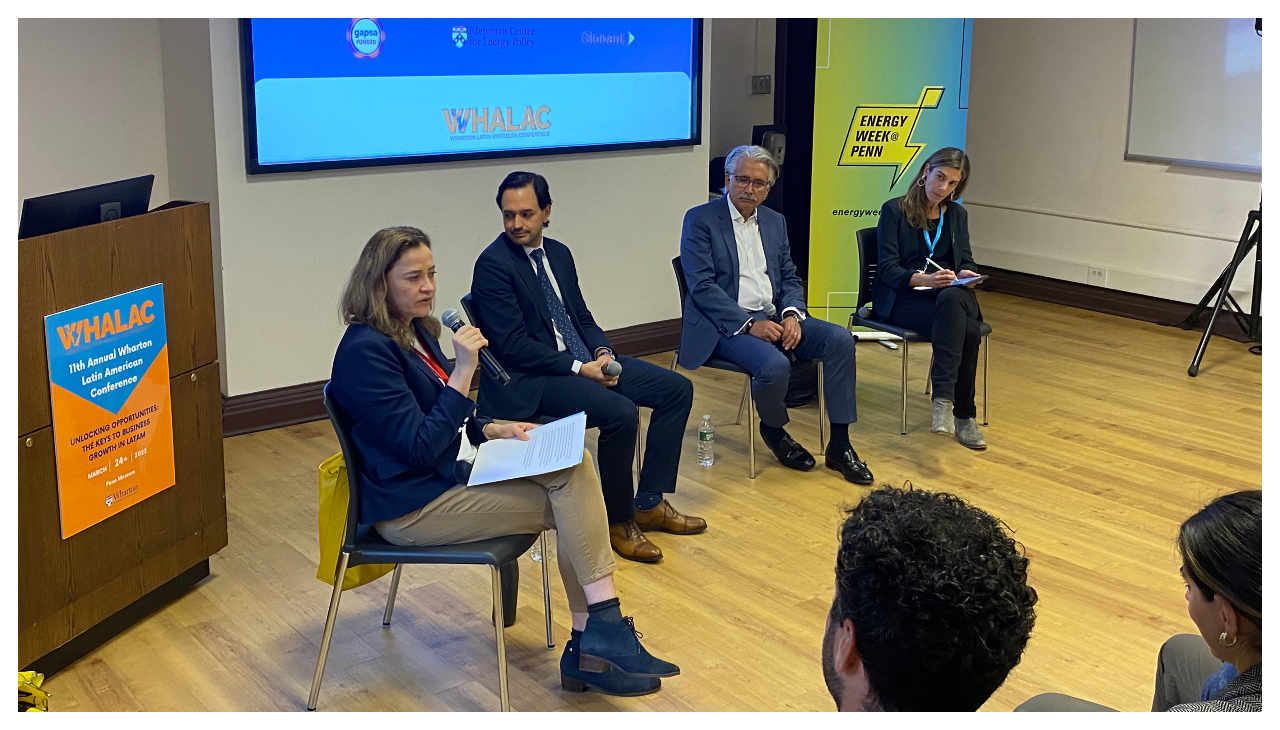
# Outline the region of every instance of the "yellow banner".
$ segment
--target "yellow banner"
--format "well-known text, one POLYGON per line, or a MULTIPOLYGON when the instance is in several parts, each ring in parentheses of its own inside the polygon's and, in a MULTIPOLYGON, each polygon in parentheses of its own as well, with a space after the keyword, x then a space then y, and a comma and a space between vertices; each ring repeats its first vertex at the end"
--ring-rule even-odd
POLYGON ((859 105, 854 112, 838 164, 840 166, 891 166, 896 168, 890 185, 891 189, 923 148, 925 143, 913 144, 909 141, 923 109, 937 109, 945 87, 929 86, 923 89, 916 105, 891 104, 859 105))

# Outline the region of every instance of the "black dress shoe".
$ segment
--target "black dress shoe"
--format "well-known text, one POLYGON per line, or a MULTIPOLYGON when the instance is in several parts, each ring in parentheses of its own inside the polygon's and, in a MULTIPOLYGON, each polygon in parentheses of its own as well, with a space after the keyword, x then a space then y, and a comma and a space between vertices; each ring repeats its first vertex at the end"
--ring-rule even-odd
POLYGON ((828 449, 825 462, 827 468, 840 472, 847 481, 861 485, 871 485, 875 479, 866 464, 859 459, 852 446, 845 448, 838 454, 828 449))
POLYGON ((785 467, 801 471, 808 471, 814 468, 816 462, 812 455, 789 435, 785 434, 777 444, 770 444, 767 439, 765 441, 780 463, 785 467))

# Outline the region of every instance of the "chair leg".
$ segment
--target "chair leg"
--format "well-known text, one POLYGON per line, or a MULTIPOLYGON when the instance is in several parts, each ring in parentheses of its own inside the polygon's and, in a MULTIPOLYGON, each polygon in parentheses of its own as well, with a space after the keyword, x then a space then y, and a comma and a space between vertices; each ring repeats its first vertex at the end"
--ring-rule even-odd
POLYGON ((325 625, 315 673, 307 705, 308 710, 315 710, 317 705, 319 693, 337 614, 342 591, 342 586, 350 555, 344 552, 340 556, 336 570, 333 591, 325 625))
POLYGON ((396 564, 393 574, 386 606, 383 619, 383 626, 389 626, 390 624, 399 582, 401 575, 402 564, 396 564))
POLYGON ((908 364, 909 342, 904 339, 901 344, 901 395, 902 401, 901 420, 900 435, 906 435, 907 429, 907 382, 908 364))
MULTIPOLYGON (((757 420, 756 411, 753 398, 747 397, 748 408, 749 434, 748 456, 749 466, 749 478, 754 480, 756 476, 756 454, 757 420)), ((748 387, 750 382, 750 378, 748 375, 747 379, 748 387)))
POLYGON ((503 604, 501 578, 499 566, 490 566, 491 574, 496 645, 499 676, 499 684, 501 707, 502 712, 510 711, 507 674, 507 668, 505 646, 503 604))
POLYGON ((678 358, 678 351, 674 351, 670 367, 670 370, 675 371, 677 366, 678 358))
POLYGON ((549 576, 548 571, 549 555, 547 551, 546 534, 545 529, 539 536, 542 559, 541 563, 542 573, 542 580, 544 592, 544 611, 547 640, 547 650, 555 649, 552 627, 551 603, 549 589, 549 576))
POLYGON ((930 361, 926 377, 926 384, 924 392, 925 396, 930 396, 932 391, 932 381, 931 377, 932 367, 934 363, 934 354, 931 349, 931 354, 930 361))
POLYGON ((644 420, 638 407, 637 409, 637 430, 635 452, 635 468, 636 472, 635 477, 636 482, 638 485, 643 463, 644 439, 645 432, 644 427, 644 420))
POLYGON ((984 365, 983 363, 984 379, 983 410, 983 426, 989 425, 989 335, 983 337, 984 365))
POLYGON ((819 455, 825 455, 826 443, 826 420, 824 371, 823 364, 820 359, 817 364, 818 384, 818 405, 819 413, 818 417, 819 435, 819 455))
POLYGON ((746 408, 750 395, 750 380, 749 376, 744 384, 742 396, 740 400, 740 404, 734 426, 735 425, 740 425, 743 417, 743 413, 746 408))

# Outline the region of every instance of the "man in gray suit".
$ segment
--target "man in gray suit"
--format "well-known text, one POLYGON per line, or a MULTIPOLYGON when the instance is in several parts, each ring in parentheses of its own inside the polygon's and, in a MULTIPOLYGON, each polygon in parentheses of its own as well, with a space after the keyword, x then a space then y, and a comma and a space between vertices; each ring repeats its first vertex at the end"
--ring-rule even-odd
POLYGON ((767 150, 758 146, 738 146, 725 159, 726 196, 687 211, 681 236, 681 261, 689 291, 685 304, 679 365, 694 370, 713 357, 732 362, 751 374, 752 392, 760 417, 760 433, 782 465, 806 472, 816 465, 812 455, 784 430, 789 419, 784 402, 792 359, 822 360, 825 372, 825 399, 832 432, 825 464, 855 484, 872 484, 873 476, 849 443, 848 425, 856 420, 856 386, 855 339, 848 330, 806 314, 803 290, 791 259, 784 216, 761 205, 778 176, 779 167, 767 150))

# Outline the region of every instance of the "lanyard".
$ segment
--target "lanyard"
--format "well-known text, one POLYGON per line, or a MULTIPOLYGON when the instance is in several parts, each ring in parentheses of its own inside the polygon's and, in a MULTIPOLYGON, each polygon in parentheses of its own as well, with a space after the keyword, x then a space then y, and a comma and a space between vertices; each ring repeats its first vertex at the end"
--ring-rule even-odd
POLYGON ((922 230, 925 242, 928 247, 930 256, 932 256, 942 231, 945 218, 945 208, 940 213, 938 224, 933 240, 930 241, 927 229, 922 230))
MULTIPOLYGON (((415 348, 415 352, 419 357, 433 372, 440 380, 447 383, 448 379, 448 375, 429 353, 425 351, 425 345, 422 350, 415 348)), ((417 337, 415 332, 415 338, 421 344, 421 339, 417 337)))

